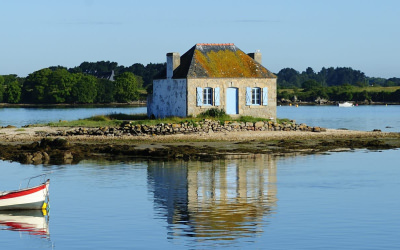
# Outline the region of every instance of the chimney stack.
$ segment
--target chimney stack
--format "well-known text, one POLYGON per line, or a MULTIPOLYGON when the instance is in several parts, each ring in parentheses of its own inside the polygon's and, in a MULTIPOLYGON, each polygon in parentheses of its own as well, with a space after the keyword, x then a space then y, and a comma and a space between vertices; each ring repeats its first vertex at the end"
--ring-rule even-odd
POLYGON ((257 62, 261 64, 262 64, 262 55, 260 51, 258 49, 257 51, 253 53, 251 53, 247 54, 257 62))
POLYGON ((171 52, 173 53, 167 53, 167 78, 172 78, 173 76, 173 72, 180 64, 180 54, 176 52, 171 52))

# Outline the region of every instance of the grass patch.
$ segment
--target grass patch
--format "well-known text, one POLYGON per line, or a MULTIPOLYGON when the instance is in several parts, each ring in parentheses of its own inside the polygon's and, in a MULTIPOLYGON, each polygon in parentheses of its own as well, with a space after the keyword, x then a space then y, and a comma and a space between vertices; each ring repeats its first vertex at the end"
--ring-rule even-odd
MULTIPOLYGON (((53 122, 46 124, 47 126, 58 127, 119 127, 129 122, 131 124, 146 125, 151 126, 161 124, 188 124, 197 127, 199 122, 204 121, 204 119, 216 120, 223 124, 227 121, 238 122, 248 122, 269 121, 269 119, 249 116, 242 116, 236 119, 234 119, 228 115, 222 110, 210 109, 196 117, 188 117, 184 118, 178 117, 172 117, 153 119, 148 118, 146 114, 130 114, 114 113, 107 115, 99 115, 83 119, 71 121, 65 121, 53 122)), ((290 119, 277 119, 276 122, 281 123, 289 123, 290 119)))
POLYGON ((14 130, 17 132, 27 131, 23 128, 19 128, 19 129, 14 130))

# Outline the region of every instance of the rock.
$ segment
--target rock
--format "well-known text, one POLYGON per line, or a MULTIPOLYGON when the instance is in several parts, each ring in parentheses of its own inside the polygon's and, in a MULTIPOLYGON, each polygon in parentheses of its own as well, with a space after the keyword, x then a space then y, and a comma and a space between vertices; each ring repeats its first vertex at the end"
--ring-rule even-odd
POLYGON ((33 158, 32 154, 28 153, 23 153, 21 154, 20 154, 18 158, 21 163, 25 163, 28 164, 32 162, 32 156, 33 158))
POLYGON ((34 162, 41 162, 43 158, 42 152, 38 151, 38 152, 33 153, 31 161, 32 160, 34 162))
POLYGON ((45 162, 48 162, 50 159, 49 155, 45 152, 42 152, 43 157, 45 162))
POLYGON ((319 127, 313 127, 312 130, 312 132, 321 132, 321 128, 319 127))
POLYGON ((69 159, 73 159, 73 156, 71 152, 70 151, 66 151, 65 153, 64 151, 64 155, 63 159, 65 160, 69 159))
POLYGON ((257 121, 254 125, 254 127, 259 128, 264 126, 264 122, 260 121, 258 123, 257 121))

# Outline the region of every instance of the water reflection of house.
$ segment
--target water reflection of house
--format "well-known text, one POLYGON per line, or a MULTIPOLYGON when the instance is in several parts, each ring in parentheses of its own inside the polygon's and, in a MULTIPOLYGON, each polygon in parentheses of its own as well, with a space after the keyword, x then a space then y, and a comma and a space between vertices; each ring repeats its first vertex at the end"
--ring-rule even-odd
POLYGON ((241 237, 250 237, 262 231, 262 226, 265 220, 265 216, 271 213, 276 205, 276 163, 273 158, 265 155, 249 159, 224 160, 211 162, 177 162, 164 165, 157 163, 149 164, 149 182, 154 193, 155 205, 161 216, 166 217, 170 225, 171 235, 186 235, 198 237, 218 239, 233 239, 241 237))

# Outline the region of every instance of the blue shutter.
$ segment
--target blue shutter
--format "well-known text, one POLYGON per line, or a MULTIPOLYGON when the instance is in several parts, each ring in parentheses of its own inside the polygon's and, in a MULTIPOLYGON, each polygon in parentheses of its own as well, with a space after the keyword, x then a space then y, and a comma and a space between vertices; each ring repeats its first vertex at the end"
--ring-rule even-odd
POLYGON ((220 104, 220 88, 218 87, 217 86, 214 90, 214 100, 215 106, 219 106, 220 104))
POLYGON ((252 97, 251 99, 252 96, 251 87, 246 87, 246 105, 251 105, 251 101, 252 97))
POLYGON ((266 87, 264 87, 262 93, 262 97, 263 95, 262 100, 262 104, 265 106, 269 105, 268 104, 268 88, 266 87))
POLYGON ((203 102, 203 91, 201 87, 198 87, 196 88, 197 92, 197 106, 202 106, 203 102))

